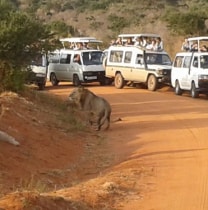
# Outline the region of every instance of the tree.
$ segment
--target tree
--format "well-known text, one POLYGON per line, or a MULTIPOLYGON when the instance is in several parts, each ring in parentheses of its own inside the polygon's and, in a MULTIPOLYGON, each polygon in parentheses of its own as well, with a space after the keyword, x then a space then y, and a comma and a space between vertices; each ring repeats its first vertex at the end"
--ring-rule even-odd
POLYGON ((50 44, 52 36, 48 26, 44 24, 33 16, 29 16, 28 14, 18 11, 11 4, 4 1, 0 1, 0 11, 1 9, 0 18, 0 75, 0 82, 1 80, 0 88, 0 92, 6 90, 18 91, 23 87, 24 77, 24 71, 21 70, 26 67, 29 63, 34 54, 43 49, 48 50, 52 47, 50 44))

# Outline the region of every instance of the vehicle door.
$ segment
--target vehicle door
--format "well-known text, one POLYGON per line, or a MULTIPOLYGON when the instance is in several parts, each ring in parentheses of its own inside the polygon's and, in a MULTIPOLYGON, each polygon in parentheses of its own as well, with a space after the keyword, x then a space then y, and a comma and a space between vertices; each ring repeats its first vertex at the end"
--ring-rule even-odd
POLYGON ((132 81, 141 82, 145 82, 147 77, 147 72, 145 68, 144 59, 144 55, 139 53, 137 53, 133 58, 133 65, 134 67, 132 69, 131 79, 132 81))
POLYGON ((58 74, 59 80, 63 80, 68 81, 70 80, 70 73, 69 69, 71 68, 69 68, 71 60, 71 54, 69 53, 62 53, 60 56, 60 63, 58 71, 59 75, 58 74))
POLYGON ((114 77, 116 74, 116 72, 121 72, 122 75, 125 80, 127 80, 129 76, 129 67, 128 63, 124 64, 123 61, 123 57, 124 53, 123 49, 113 49, 109 51, 108 56, 108 63, 105 70, 106 70, 106 76, 110 76, 114 77))
POLYGON ((186 89, 190 90, 188 89, 190 89, 191 79, 192 76, 190 75, 192 74, 191 71, 192 68, 191 63, 191 57, 192 59, 191 55, 189 56, 184 56, 183 59, 181 66, 181 70, 180 68, 181 72, 180 71, 181 79, 181 88, 186 89))
POLYGON ((188 90, 190 90, 192 85, 192 81, 195 81, 195 85, 198 85, 198 76, 200 69, 200 64, 199 57, 198 55, 194 55, 191 62, 191 66, 190 67, 187 75, 186 86, 188 90))
POLYGON ((121 68, 122 68, 122 74, 126 81, 127 80, 132 81, 134 77, 133 75, 134 73, 134 67, 132 65, 133 52, 131 51, 124 51, 123 54, 124 55, 123 64, 121 68))
POLYGON ((71 78, 73 81, 73 76, 74 74, 78 75, 79 79, 82 80, 83 76, 83 63, 82 52, 76 52, 76 50, 72 56, 72 63, 71 63, 69 71, 70 71, 71 78))

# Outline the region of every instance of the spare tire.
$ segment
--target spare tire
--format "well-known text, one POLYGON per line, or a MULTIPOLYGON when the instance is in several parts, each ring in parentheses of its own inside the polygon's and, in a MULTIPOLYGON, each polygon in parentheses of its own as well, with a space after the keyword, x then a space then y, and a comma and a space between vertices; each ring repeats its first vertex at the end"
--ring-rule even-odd
POLYGON ((104 69, 106 68, 107 62, 107 57, 104 57, 102 64, 104 69))

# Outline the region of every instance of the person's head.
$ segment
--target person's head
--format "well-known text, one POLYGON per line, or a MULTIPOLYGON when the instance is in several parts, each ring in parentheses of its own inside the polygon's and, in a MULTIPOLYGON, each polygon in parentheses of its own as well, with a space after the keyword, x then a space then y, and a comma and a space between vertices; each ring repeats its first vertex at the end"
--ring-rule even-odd
POLYGON ((81 43, 78 43, 78 48, 81 49, 83 48, 83 43, 79 42, 81 43))
POLYGON ((116 41, 116 44, 121 45, 122 45, 122 38, 120 37, 118 37, 116 41))
POLYGON ((155 39, 152 39, 152 44, 155 45, 157 43, 155 39))
POLYGON ((128 45, 132 45, 132 38, 130 38, 132 37, 128 38, 126 44, 128 45))
POLYGON ((87 42, 86 41, 83 45, 84 48, 88 48, 89 47, 87 42))
POLYGON ((186 37, 184 41, 185 43, 189 43, 188 39, 186 37))
POLYGON ((159 44, 161 42, 161 38, 159 37, 158 36, 156 40, 159 44))
POLYGON ((203 45, 200 50, 204 52, 208 52, 206 51, 208 50, 206 45, 203 45))

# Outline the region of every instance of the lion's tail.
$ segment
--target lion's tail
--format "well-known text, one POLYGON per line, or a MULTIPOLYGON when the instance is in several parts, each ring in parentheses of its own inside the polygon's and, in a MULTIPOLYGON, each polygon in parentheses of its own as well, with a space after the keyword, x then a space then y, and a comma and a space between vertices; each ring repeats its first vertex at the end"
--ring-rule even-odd
POLYGON ((19 146, 21 144, 13 138, 13 137, 2 131, 0 131, 0 141, 4 141, 14 145, 17 146, 19 146))

